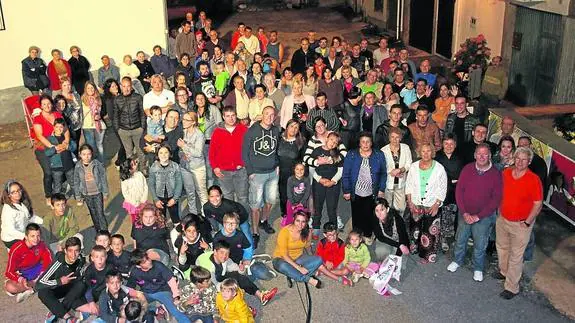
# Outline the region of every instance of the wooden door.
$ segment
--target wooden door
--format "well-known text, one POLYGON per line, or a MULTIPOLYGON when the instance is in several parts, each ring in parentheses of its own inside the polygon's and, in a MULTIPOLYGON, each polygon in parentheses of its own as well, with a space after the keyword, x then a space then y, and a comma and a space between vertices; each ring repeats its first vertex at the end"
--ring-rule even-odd
POLYGON ((509 78, 508 98, 516 104, 523 105, 550 104, 553 96, 562 42, 563 29, 560 15, 530 9, 523 7, 518 7, 514 32, 514 41, 512 47, 512 54, 509 78))

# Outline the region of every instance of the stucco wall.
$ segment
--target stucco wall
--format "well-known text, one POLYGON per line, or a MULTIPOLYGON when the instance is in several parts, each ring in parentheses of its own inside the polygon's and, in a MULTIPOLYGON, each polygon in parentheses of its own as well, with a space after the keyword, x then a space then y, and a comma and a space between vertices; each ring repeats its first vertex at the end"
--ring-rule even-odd
POLYGON ((21 60, 27 56, 29 46, 34 45, 42 49, 41 57, 48 63, 51 59, 50 50, 56 48, 63 52, 64 58, 69 58, 69 47, 76 44, 92 65, 92 70, 97 70, 101 65, 100 57, 105 53, 118 63, 124 54, 134 54, 140 49, 150 54, 155 43, 165 47, 167 41, 165 30, 166 21, 164 0, 104 0, 96 1, 58 0, 19 0, 2 2, 6 30, 0 32, 0 43, 3 49, 0 55, 0 69, 2 73, 0 80, 0 124, 23 120, 19 102, 20 98, 29 94, 22 86, 21 67, 21 60))
POLYGON ((503 28, 505 9, 505 2, 498 0, 458 0, 456 4, 454 27, 455 33, 453 44, 453 53, 457 52, 460 44, 464 42, 466 38, 475 37, 482 33, 486 38, 493 55, 499 55, 501 52, 503 32, 503 28), (471 24, 472 17, 476 19, 474 28, 471 24))

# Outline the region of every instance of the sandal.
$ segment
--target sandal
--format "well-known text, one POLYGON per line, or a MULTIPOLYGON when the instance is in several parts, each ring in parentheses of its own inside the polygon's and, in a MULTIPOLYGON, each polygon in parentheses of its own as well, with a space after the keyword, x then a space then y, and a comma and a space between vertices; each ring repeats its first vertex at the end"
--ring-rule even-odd
POLYGON ((341 279, 341 283, 345 286, 353 287, 353 283, 350 279, 345 276, 342 276, 341 279))

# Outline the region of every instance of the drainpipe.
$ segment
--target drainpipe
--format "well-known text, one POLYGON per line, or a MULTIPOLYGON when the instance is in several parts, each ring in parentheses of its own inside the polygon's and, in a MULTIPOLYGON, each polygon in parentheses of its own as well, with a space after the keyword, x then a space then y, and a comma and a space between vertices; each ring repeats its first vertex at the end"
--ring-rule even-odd
POLYGON ((401 4, 402 0, 398 0, 397 4, 396 27, 396 39, 399 39, 400 31, 400 25, 401 17, 400 13, 401 9, 401 4))

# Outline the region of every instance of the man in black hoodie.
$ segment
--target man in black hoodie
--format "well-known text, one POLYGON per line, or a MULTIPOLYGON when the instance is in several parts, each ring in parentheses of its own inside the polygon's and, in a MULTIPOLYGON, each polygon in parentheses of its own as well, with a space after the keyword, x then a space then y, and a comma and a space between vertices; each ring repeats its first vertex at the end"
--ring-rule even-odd
POLYGON ((243 139, 242 152, 242 156, 249 180, 249 203, 252 213, 252 225, 254 245, 254 249, 256 249, 259 241, 259 233, 258 228, 262 229, 267 233, 272 235, 275 231, 268 222, 271 209, 278 199, 279 163, 277 155, 277 150, 279 135, 279 131, 278 127, 274 126, 275 114, 275 109, 270 106, 263 108, 262 114, 263 116, 261 121, 253 124, 246 133, 243 139))
POLYGON ((46 322, 55 321, 59 319, 70 319, 73 317, 68 311, 75 310, 78 312, 83 312, 97 314, 97 308, 94 302, 88 303, 84 295, 86 287, 81 277, 85 262, 83 258, 80 254, 81 241, 76 237, 66 239, 64 252, 59 252, 55 255, 54 260, 48 269, 41 275, 36 284, 39 299, 50 311, 46 318, 46 322))

